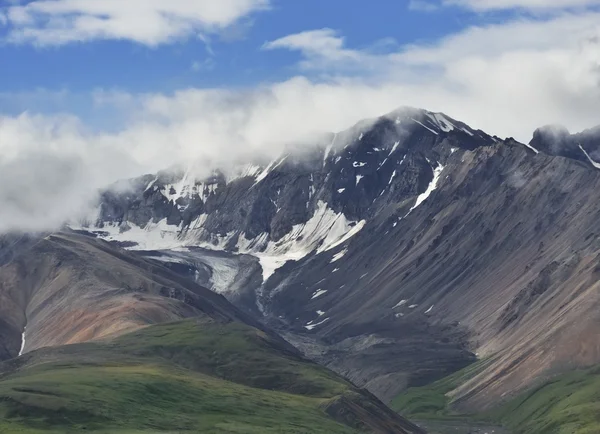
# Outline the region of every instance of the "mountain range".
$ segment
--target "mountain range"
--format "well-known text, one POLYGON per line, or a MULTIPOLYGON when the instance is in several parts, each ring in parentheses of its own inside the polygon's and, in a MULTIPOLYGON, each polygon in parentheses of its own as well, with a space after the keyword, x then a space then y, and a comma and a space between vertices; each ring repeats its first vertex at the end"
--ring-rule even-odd
MULTIPOLYGON (((527 144, 490 135, 443 114, 403 107, 380 118, 363 121, 348 130, 330 135, 322 144, 233 168, 179 167, 119 183, 102 193, 96 218, 71 223, 58 233, 35 235, 6 235, 0 243, 0 358, 8 360, 0 369, 0 397, 22 404, 48 392, 15 391, 9 383, 27 374, 35 381, 40 360, 51 360, 55 368, 77 362, 76 369, 86 369, 87 353, 93 366, 154 366, 157 352, 162 370, 182 370, 247 387, 278 391, 316 400, 310 405, 327 423, 375 432, 418 432, 422 429, 386 409, 385 402, 433 432, 448 432, 459 415, 473 430, 474 418, 483 417, 517 432, 595 432, 594 417, 579 416, 597 404, 593 397, 569 404, 559 390, 547 397, 549 386, 579 372, 582 389, 597 378, 595 367, 600 363, 598 274, 600 270, 599 184, 600 128, 572 135, 559 125, 539 128, 527 144), (318 393, 287 382, 274 388, 233 376, 224 363, 194 362, 194 349, 214 343, 190 343, 191 349, 169 348, 171 338, 139 349, 132 342, 152 339, 166 326, 174 338, 215 324, 237 325, 267 338, 270 357, 284 357, 287 362, 331 377, 340 386, 322 387, 318 393), (526 401, 543 403, 516 414, 526 401)), ((60 432, 62 422, 41 416, 36 405, 26 411, 60 432)), ((5 407, 15 425, 25 410, 5 407)), ((309 420, 298 425, 317 433, 309 420)), ((121 427, 121 420, 110 420, 106 426, 121 427)), ((184 429, 188 426, 162 426, 155 429, 184 429)), ((93 413, 91 429, 102 421, 93 413)), ((254 365, 242 367, 253 377, 254 365)), ((259 374, 277 377, 277 371, 259 374)))

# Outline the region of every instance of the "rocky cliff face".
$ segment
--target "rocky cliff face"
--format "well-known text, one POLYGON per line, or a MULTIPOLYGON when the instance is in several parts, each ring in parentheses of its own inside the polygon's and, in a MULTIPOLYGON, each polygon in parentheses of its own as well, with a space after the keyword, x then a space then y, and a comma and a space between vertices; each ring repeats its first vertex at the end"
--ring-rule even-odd
POLYGON ((270 323, 307 354, 387 399, 407 387, 426 384, 483 357, 491 360, 484 371, 452 393, 459 404, 471 409, 486 407, 554 372, 600 362, 600 347, 596 339, 599 316, 596 278, 600 228, 597 221, 600 174, 594 157, 600 143, 594 129, 574 136, 560 128, 541 128, 529 145, 494 137, 441 114, 405 108, 380 119, 369 121, 331 137, 331 146, 315 148, 301 155, 284 155, 264 165, 247 166, 231 177, 215 171, 210 178, 195 179, 190 171, 152 175, 134 181, 128 193, 105 193, 97 224, 87 229, 106 239, 134 249, 160 251, 144 253, 226 295, 240 307, 270 323))

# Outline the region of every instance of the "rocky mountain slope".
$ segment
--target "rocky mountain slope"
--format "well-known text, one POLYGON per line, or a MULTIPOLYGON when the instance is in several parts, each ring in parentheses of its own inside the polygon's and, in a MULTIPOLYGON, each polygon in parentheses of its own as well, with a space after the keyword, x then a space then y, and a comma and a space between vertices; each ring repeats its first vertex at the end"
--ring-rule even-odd
POLYGON ((2 348, 0 368, 0 433, 22 433, 107 432, 113 433, 170 432, 299 432, 348 433, 359 432, 419 434, 425 432, 389 409, 374 396, 323 367, 309 361, 289 343, 217 294, 136 253, 127 252, 89 235, 66 232, 39 236, 12 236, 3 238, 0 268, 0 316, 3 320, 0 337, 2 348))
POLYGON ((258 324, 248 316, 233 308, 225 298, 184 278, 179 277, 160 266, 110 246, 105 242, 92 237, 68 233, 57 233, 46 236, 6 237, 2 254, 4 260, 0 267, 0 316, 3 320, 2 333, 8 337, 4 345, 3 358, 25 352, 48 346, 57 346, 90 341, 123 334, 146 326, 206 314, 212 317, 243 321, 258 324))
POLYGON ((572 136, 563 130, 547 127, 536 131, 530 144, 496 138, 444 115, 413 109, 401 109, 384 117, 366 122, 331 137, 331 146, 283 156, 263 165, 240 168, 234 177, 216 171, 208 178, 196 179, 189 171, 167 172, 138 179, 126 193, 106 192, 96 222, 87 228, 103 238, 145 253, 221 292, 245 311, 262 317, 308 355, 388 400, 407 387, 430 383, 483 357, 491 361, 483 371, 451 392, 457 403, 471 410, 485 409, 555 373, 600 362, 596 277, 600 230, 597 219, 600 175, 594 157, 600 143, 594 130, 572 136), (245 282, 234 291, 214 277, 227 268, 230 282, 245 282))

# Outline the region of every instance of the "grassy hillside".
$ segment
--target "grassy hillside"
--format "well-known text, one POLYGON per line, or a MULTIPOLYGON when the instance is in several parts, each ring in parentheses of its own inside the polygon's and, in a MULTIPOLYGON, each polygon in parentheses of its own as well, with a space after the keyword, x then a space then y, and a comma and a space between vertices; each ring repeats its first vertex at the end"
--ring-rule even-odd
POLYGON ((392 408, 402 413, 415 419, 429 420, 442 419, 463 419, 466 417, 451 410, 450 405, 450 398, 445 395, 484 369, 486 365, 486 361, 481 361, 466 367, 466 368, 427 386, 415 388, 411 388, 398 395, 391 403, 392 408))
POLYGON ((600 433, 600 366, 592 369, 573 372, 555 378, 546 384, 518 397, 491 414, 494 418, 501 420, 517 434, 593 434, 600 433))
POLYGON ((391 406, 411 419, 425 421, 468 422, 476 425, 482 423, 497 423, 506 427, 514 434, 600 434, 600 367, 568 373, 560 376, 515 398, 493 410, 484 414, 469 415, 457 413, 452 409, 450 399, 445 395, 482 368, 480 363, 471 366, 442 380, 425 387, 409 389, 394 399, 391 406))
POLYGON ((176 323, 152 326, 109 342, 82 344, 38 351, 0 365, 0 433, 65 433, 96 432, 122 434, 145 433, 347 433, 357 432, 380 424, 392 427, 404 421, 330 371, 301 359, 293 349, 281 345, 280 341, 258 330, 240 323, 220 323, 206 318, 176 323))

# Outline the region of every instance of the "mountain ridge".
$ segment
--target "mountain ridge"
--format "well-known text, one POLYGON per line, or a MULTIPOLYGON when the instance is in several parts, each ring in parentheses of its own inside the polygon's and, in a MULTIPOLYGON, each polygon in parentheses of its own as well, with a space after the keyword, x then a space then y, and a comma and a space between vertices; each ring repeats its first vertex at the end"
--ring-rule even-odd
POLYGON ((449 392, 456 406, 467 411, 485 410, 554 374, 600 362, 594 339, 593 257, 597 255, 594 202, 599 175, 592 155, 598 143, 594 128, 578 135, 548 134, 548 127, 538 130, 529 144, 489 135, 442 114, 406 108, 331 136, 330 145, 319 145, 299 155, 288 153, 263 164, 243 167, 232 179, 217 171, 207 178, 196 179, 191 171, 150 175, 133 180, 131 190, 105 191, 97 222, 76 228, 117 244, 226 296, 244 312, 267 323, 308 356, 366 388, 387 403, 406 388, 428 385, 485 357, 492 362, 484 370, 449 392), (583 334, 578 348, 572 342, 583 334))

